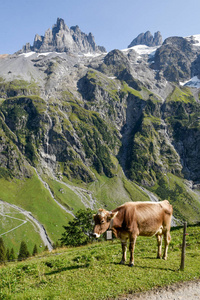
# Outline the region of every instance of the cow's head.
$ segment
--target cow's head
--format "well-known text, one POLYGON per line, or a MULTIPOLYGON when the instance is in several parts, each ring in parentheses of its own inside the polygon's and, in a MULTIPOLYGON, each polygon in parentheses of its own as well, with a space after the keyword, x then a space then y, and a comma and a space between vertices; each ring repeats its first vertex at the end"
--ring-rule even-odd
POLYGON ((97 238, 99 238, 101 234, 105 232, 109 227, 113 227, 111 226, 110 226, 113 219, 114 219, 118 212, 111 212, 107 211, 104 209, 99 209, 97 214, 93 215, 93 217, 95 224, 93 232, 93 236, 97 238))

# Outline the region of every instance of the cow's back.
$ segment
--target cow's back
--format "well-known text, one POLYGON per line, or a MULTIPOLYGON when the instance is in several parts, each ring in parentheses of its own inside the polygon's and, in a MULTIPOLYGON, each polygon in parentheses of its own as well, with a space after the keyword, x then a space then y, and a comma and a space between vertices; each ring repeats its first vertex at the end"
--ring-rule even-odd
POLYGON ((123 217, 123 223, 126 228, 129 232, 136 232, 137 235, 151 236, 157 233, 161 229, 165 230, 169 230, 170 228, 172 212, 172 207, 167 200, 159 202, 128 202, 118 208, 121 218, 123 217))

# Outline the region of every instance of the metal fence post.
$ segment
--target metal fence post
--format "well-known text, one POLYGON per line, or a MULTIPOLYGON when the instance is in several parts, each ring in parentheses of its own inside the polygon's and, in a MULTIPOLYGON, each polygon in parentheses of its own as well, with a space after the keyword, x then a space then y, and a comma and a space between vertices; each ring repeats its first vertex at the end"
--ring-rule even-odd
POLYGON ((186 234, 187 236, 186 232, 187 226, 187 222, 184 222, 183 235, 182 250, 181 261, 180 270, 184 271, 185 260, 185 256, 186 242, 186 234))

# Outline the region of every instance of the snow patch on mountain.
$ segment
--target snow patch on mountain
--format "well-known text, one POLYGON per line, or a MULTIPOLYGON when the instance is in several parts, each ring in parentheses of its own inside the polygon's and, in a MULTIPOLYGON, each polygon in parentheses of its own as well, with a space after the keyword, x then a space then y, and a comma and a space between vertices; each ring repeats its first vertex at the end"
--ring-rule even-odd
POLYGON ((200 79, 196 76, 193 77, 189 80, 184 82, 180 82, 180 85, 185 86, 193 87, 196 88, 200 88, 200 79))
POLYGON ((193 35, 186 37, 187 40, 191 42, 193 42, 194 47, 195 46, 198 46, 199 48, 200 44, 200 34, 196 34, 198 35, 193 35))
POLYGON ((25 53, 18 54, 20 55, 18 56, 22 56, 26 58, 27 58, 35 54, 37 54, 37 57, 43 56, 47 56, 51 54, 54 54, 59 55, 60 53, 60 55, 63 53, 55 52, 51 52, 37 53, 33 51, 25 53))
POLYGON ((104 55, 108 54, 106 53, 108 52, 103 53, 95 52, 97 53, 93 52, 95 53, 87 52, 89 53, 83 53, 82 56, 89 57, 97 57, 103 54, 104 55))
POLYGON ((131 50, 133 50, 141 56, 144 55, 148 55, 152 56, 154 55, 156 51, 160 46, 150 47, 149 47, 145 45, 137 45, 135 46, 134 46, 130 48, 127 48, 120 51, 125 52, 127 52, 131 50))
POLYGON ((22 56, 26 57, 26 58, 31 56, 37 52, 30 51, 32 52, 23 53, 18 56, 22 56))

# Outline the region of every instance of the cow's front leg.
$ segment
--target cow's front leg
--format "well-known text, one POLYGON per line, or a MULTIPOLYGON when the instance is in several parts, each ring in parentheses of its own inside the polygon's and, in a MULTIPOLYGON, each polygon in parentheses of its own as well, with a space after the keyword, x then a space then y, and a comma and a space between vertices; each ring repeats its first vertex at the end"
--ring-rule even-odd
POLYGON ((164 233, 165 248, 164 250, 163 259, 166 260, 167 258, 168 247, 171 239, 171 236, 169 231, 166 231, 165 235, 164 233))
POLYGON ((131 237, 130 240, 129 248, 130 254, 130 259, 129 266, 131 266, 131 268, 134 264, 134 251, 136 240, 137 237, 131 237))
POLYGON ((162 255, 162 235, 158 235, 156 236, 157 238, 157 243, 158 247, 157 258, 161 259, 162 255))
POLYGON ((126 258, 127 244, 127 239, 123 240, 121 240, 122 250, 122 258, 120 264, 124 264, 126 262, 126 258))

